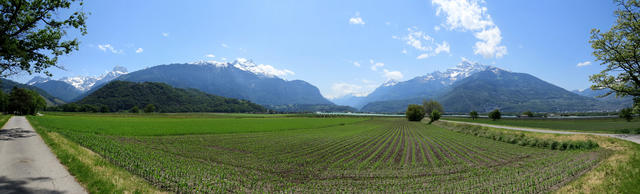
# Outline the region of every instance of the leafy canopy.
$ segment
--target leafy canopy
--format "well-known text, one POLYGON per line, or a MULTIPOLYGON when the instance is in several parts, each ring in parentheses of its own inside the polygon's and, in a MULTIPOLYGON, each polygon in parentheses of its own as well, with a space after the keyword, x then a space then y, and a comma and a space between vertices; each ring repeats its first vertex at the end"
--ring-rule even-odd
POLYGON ((501 113, 498 109, 494 109, 496 110, 491 111, 488 116, 490 118, 494 121, 500 119, 501 119, 501 113))
POLYGON ((425 114, 423 107, 419 105, 415 104, 412 104, 407 107, 406 116, 406 118, 410 121, 420 121, 424 118, 425 114))
POLYGON ((469 113, 470 117, 474 120, 478 118, 478 112, 474 110, 475 111, 472 111, 469 113))
POLYGON ((423 105, 425 113, 425 114, 430 115, 434 110, 438 110, 441 114, 444 113, 444 109, 442 105, 438 102, 434 100, 423 100, 423 105))
POLYGON ((590 80, 594 83, 591 88, 596 90, 608 88, 612 90, 601 97, 607 96, 614 93, 618 96, 632 96, 636 99, 634 105, 636 108, 640 105, 638 98, 640 98, 640 2, 637 0, 615 0, 619 8, 614 12, 617 18, 616 24, 608 31, 603 33, 598 29, 592 29, 590 42, 594 50, 593 54, 602 65, 608 66, 599 73, 590 76, 590 80))
POLYGON ((82 35, 86 35, 87 31, 85 22, 86 16, 85 12, 79 11, 73 12, 69 14, 62 14, 74 4, 78 1, 81 6, 83 1, 75 0, 0 0, 0 49, 0 77, 5 77, 22 72, 33 73, 42 73, 51 75, 46 69, 52 66, 62 68, 57 64, 58 56, 69 54, 74 50, 78 50, 79 43, 77 39, 68 40, 66 37, 68 28, 78 29, 82 35))

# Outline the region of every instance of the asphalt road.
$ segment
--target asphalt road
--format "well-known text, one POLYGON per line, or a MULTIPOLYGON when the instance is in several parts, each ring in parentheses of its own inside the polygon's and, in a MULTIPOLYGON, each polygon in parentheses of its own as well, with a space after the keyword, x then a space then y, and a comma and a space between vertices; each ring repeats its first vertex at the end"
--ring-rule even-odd
POLYGON ((611 137, 629 141, 634 142, 640 145, 640 135, 618 134, 614 134, 592 133, 579 132, 565 131, 559 131, 555 130, 539 129, 529 128, 509 126, 495 125, 480 123, 467 122, 457 121, 441 120, 441 121, 454 123, 458 123, 474 125, 496 128, 514 130, 525 131, 545 133, 562 134, 574 134, 595 135, 600 136, 611 137))
POLYGON ((47 146, 39 135, 35 131, 24 116, 12 116, 0 131, 0 193, 67 193, 76 194, 87 193, 79 183, 69 173, 47 146))

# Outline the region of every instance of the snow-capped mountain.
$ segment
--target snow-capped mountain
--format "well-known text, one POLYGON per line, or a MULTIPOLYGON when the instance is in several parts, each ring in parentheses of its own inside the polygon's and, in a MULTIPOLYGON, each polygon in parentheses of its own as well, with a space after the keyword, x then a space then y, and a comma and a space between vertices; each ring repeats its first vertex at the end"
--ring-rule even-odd
POLYGON ((115 66, 111 71, 99 76, 86 76, 64 77, 59 80, 69 84, 81 91, 89 91, 92 87, 106 83, 120 76, 128 73, 127 68, 120 66, 115 66))
POLYGON ((348 100, 343 100, 339 98, 333 100, 337 103, 349 102, 349 104, 339 104, 360 108, 371 102, 393 100, 398 100, 410 98, 432 98, 442 93, 447 88, 457 81, 473 75, 475 73, 485 70, 491 66, 482 65, 478 63, 474 63, 464 60, 456 66, 443 72, 437 71, 402 82, 394 81, 389 81, 384 83, 364 98, 359 98, 359 101, 348 100))
POLYGON ((258 104, 265 105, 290 105, 294 104, 311 105, 334 105, 322 96, 316 87, 302 80, 285 80, 280 77, 294 73, 288 70, 277 69, 270 65, 256 64, 253 61, 245 59, 238 59, 232 62, 202 61, 184 64, 178 64, 160 65, 130 73, 119 77, 118 80, 136 82, 159 82, 168 84, 174 87, 183 88, 190 88, 197 89, 204 92, 225 97, 249 100, 258 104))

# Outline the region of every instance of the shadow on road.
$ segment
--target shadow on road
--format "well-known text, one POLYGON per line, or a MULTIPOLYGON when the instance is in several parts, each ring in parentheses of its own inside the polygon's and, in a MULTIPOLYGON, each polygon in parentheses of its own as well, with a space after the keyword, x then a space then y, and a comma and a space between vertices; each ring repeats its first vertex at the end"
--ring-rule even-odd
POLYGON ((34 131, 26 130, 21 129, 23 128, 13 128, 9 129, 4 129, 0 130, 0 141, 2 140, 6 141, 8 140, 12 140, 18 138, 24 138, 31 137, 36 135, 34 131))
POLYGON ((10 179, 4 176, 0 176, 0 193, 5 193, 10 194, 17 193, 15 194, 21 193, 19 194, 26 193, 35 193, 58 194, 62 194, 63 192, 53 190, 41 189, 30 189, 25 186, 28 184, 34 182, 52 181, 50 177, 36 177, 23 179, 15 180, 10 179))

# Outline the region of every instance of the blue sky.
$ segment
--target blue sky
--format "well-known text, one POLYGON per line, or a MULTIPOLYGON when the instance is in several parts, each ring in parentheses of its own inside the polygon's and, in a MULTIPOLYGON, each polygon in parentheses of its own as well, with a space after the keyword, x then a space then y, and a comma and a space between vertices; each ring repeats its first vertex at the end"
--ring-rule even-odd
MULTIPOLYGON (((347 94, 365 95, 389 79, 403 81, 438 70, 444 70, 458 64, 463 58, 517 72, 528 73, 569 90, 586 88, 590 86, 588 76, 605 68, 595 61, 588 41, 591 28, 607 29, 616 21, 613 12, 616 6, 610 1, 556 0, 522 1, 429 0, 425 1, 246 1, 155 1, 112 0, 108 1, 88 1, 79 9, 89 12, 87 35, 79 38, 81 42, 80 50, 59 60, 66 70, 52 69, 55 78, 82 75, 100 75, 118 64, 132 71, 163 64, 193 62, 202 60, 231 61, 237 58, 252 59, 255 63, 273 66, 273 72, 288 80, 301 79, 317 86, 326 97, 335 97, 347 94)), ((25 83, 32 76, 21 75, 11 78, 25 83)))

